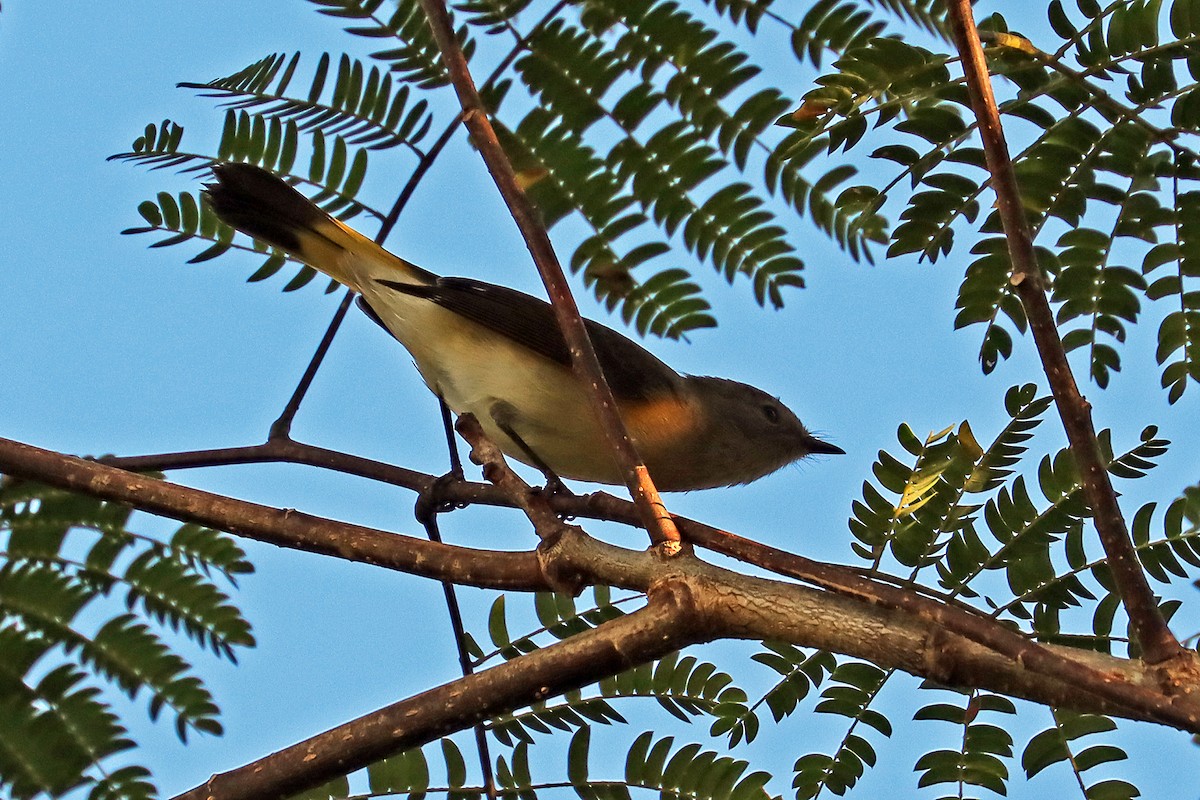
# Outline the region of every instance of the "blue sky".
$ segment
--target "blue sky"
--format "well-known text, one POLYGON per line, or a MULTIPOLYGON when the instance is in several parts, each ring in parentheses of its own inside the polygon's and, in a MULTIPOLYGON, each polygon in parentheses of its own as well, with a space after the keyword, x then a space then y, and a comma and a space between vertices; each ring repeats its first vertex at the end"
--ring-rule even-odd
MULTIPOLYGON (((0 13, 0 166, 0 365, 0 435, 75 454, 132 454, 258 443, 286 400, 338 302, 315 284, 285 296, 282 278, 247 285, 255 260, 229 256, 197 266, 183 264, 196 248, 147 249, 150 239, 118 235, 139 222, 135 206, 159 189, 186 189, 192 179, 104 160, 128 147, 146 124, 169 116, 186 127, 185 144, 210 149, 221 119, 209 103, 173 86, 230 73, 272 52, 304 50, 309 68, 322 50, 367 55, 375 43, 343 35, 337 23, 296 0, 214 0, 201 4, 9 1, 0 13)), ((967 255, 959 251, 940 264, 855 265, 821 235, 789 216, 783 220, 807 263, 808 288, 790 293, 784 312, 759 310, 744 283, 731 288, 698 266, 721 327, 696 333, 691 344, 651 341, 649 348, 683 372, 736 377, 780 395, 807 423, 846 450, 847 456, 805 462, 747 487, 668 497, 671 509, 816 558, 849 561, 847 517, 880 448, 896 451, 894 429, 905 421, 920 435, 969 419, 982 441, 1001 425, 1003 390, 1014 383, 1043 382, 1029 340, 1017 340, 1018 355, 985 378, 977 367, 978 330, 952 331, 953 299, 967 255)), ((167 726, 150 726, 138 702, 127 716, 165 795, 455 675, 438 585, 397 574, 246 543, 258 570, 236 595, 260 641, 237 668, 204 660, 199 667, 222 706, 227 735, 180 748, 167 726)), ((399 347, 357 312, 340 335, 293 428, 301 440, 436 473, 445 469, 436 405, 399 347)), ((483 278, 537 292, 537 276, 477 157, 459 136, 422 187, 389 241, 389 247, 433 271, 483 278)), ((1153 360, 1153 325, 1135 330, 1112 389, 1086 388, 1100 427, 1114 427, 1119 446, 1131 446, 1144 425, 1157 423, 1176 444, 1147 486, 1126 487, 1128 508, 1153 498, 1166 502, 1195 479, 1195 386, 1175 409, 1168 409, 1153 360)), ((180 482, 256 501, 415 534, 409 493, 295 466, 229 468, 175 474, 180 482)), ((443 523, 448 540, 482 546, 531 548, 533 535, 515 514, 470 510, 443 523)), ((1148 726, 1130 726, 1131 770, 1151 781, 1165 751, 1195 764, 1196 752, 1182 736, 1148 726)), ((790 728, 767 732, 754 751, 779 769, 776 791, 787 794, 787 768, 796 754, 832 747, 830 737, 798 740, 807 724, 796 718, 790 728)), ((924 744, 902 736, 885 767, 870 775, 862 789, 912 785, 906 752, 924 744)), ((391 201, 410 163, 380 158, 369 178, 368 197, 391 201)), ((1146 787, 1148 797, 1195 797, 1194 781, 1146 787)), ((796 97, 808 88, 804 75, 790 60, 778 66, 796 97)), ((1015 781, 1013 796, 1034 797, 1052 783, 1043 776, 1028 785, 1015 781)), ((468 591, 476 630, 481 629, 487 598, 468 591)), ((606 533, 615 541, 641 547, 642 534, 619 529, 606 533)), ((1057 420, 1049 419, 1044 447, 1058 447, 1057 420)), ((579 294, 586 313, 606 321, 585 291, 579 294)), ((679 735, 706 740, 701 726, 679 735)))

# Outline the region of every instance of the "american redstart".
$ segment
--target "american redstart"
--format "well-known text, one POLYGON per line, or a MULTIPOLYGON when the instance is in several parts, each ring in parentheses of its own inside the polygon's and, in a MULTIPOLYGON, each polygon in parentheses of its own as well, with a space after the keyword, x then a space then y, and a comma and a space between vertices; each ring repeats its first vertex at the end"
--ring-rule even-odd
MULTIPOLYGON (((570 355, 549 303, 509 288, 465 278, 441 277, 409 263, 329 215, 280 178, 263 169, 245 163, 221 163, 212 168, 218 182, 205 188, 209 203, 219 217, 234 228, 282 250, 357 292, 362 309, 406 347, 429 388, 457 414, 473 413, 491 439, 510 456, 561 477, 613 484, 622 479, 584 389, 571 370, 570 355)), ((811 435, 794 413, 775 398, 754 387, 722 378, 681 375, 632 340, 590 319, 585 324, 628 431, 659 490, 680 491, 748 483, 810 454, 840 454, 844 451, 811 435)))

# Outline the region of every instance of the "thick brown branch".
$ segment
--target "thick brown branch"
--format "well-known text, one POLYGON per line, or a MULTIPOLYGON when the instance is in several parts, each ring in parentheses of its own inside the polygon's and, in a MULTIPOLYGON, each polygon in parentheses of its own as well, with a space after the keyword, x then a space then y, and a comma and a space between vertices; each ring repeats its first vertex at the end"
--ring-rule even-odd
POLYGON ((1094 695, 1063 676, 1042 676, 975 644, 912 617, 810 589, 737 574, 684 555, 666 562, 651 552, 636 553, 593 540, 575 529, 558 538, 553 556, 581 572, 649 590, 648 608, 524 657, 401 702, 213 779, 176 800, 282 797, 358 769, 382 757, 473 725, 482 719, 584 685, 629 666, 656 658, 687 644, 724 637, 778 638, 860 656, 950 685, 981 686, 1055 706, 1126 715, 1166 722, 1194 731, 1200 729, 1200 707, 1190 698, 1179 698, 1178 705, 1155 711, 1157 678, 1140 662, 1053 647, 1055 657, 1077 659, 1111 684, 1126 687, 1138 700, 1135 708, 1094 695))
POLYGON ((1023 212, 1020 195, 973 16, 970 0, 952 0, 949 7, 954 36, 962 62, 1007 240, 1013 271, 1011 281, 1023 306, 1078 468, 1089 506, 1111 570, 1145 660, 1154 664, 1181 655, 1182 649, 1164 621, 1133 546, 1097 443, 1089 405, 1081 394, 1070 367, 1045 291, 1043 274, 1036 260, 1029 224, 1023 212))
POLYGON ((487 670, 451 682, 379 710, 235 770, 211 777, 206 783, 178 796, 175 800, 266 800, 284 798, 361 768, 380 759, 464 729, 490 717, 583 686, 636 665, 659 658, 676 649, 709 638, 703 620, 684 586, 667 583, 651 591, 647 607, 581 634, 487 670))
MULTIPOLYGON (((874 580, 845 567, 811 560, 686 518, 676 518, 687 542, 871 605, 907 613, 989 649, 1022 665, 1035 674, 1061 677, 1101 697, 1119 698, 1125 690, 1076 660, 1068 659, 967 607, 944 604, 906 589, 874 580)), ((639 524, 640 518, 631 503, 603 492, 576 498, 555 496, 550 499, 553 507, 561 513, 639 524)), ((499 487, 449 483, 442 495, 444 499, 485 502, 501 505, 516 505, 499 487)), ((388 466, 366 461, 373 473, 383 474, 388 466)), ((1141 700, 1127 698, 1114 700, 1140 707, 1141 700)), ((551 572, 569 574, 561 565, 551 566, 551 572)), ((337 454, 315 448, 317 453, 337 454)), ((0 458, 0 471, 5 466, 0 458)))
POLYGON ((467 585, 528 591, 548 589, 535 553, 482 550, 439 544, 402 535, 315 517, 289 509, 281 510, 218 495, 0 438, 0 473, 39 482, 110 501, 122 503, 169 518, 200 524, 271 544, 400 570, 419 575, 467 585))
MULTIPOLYGON (((879 603, 863 604, 862 600, 730 571, 686 554, 666 564, 651 553, 633 553, 568 530, 546 556, 561 570, 587 576, 594 581, 634 588, 650 586, 668 570, 694 585, 692 594, 703 607, 716 636, 758 639, 778 639, 863 658, 886 668, 896 668, 952 686, 987 689, 1049 705, 1156 721, 1193 732, 1200 727, 1200 671, 1195 663, 1174 663, 1170 672, 1148 667, 1142 662, 1058 646, 1031 645, 1028 654, 1014 660, 988 646, 950 632, 940 619, 879 603), (1165 697, 1159 687, 1172 682, 1173 696, 1165 697)), ((991 628, 1004 629, 1002 625, 990 620, 991 628)))
POLYGON ((508 159, 497 138, 475 85, 442 0, 420 0, 463 108, 463 119, 522 235, 542 278, 570 353, 575 374, 587 389, 599 421, 652 541, 667 545, 670 552, 678 549, 679 534, 642 460, 636 451, 617 409, 614 396, 605 379, 566 279, 543 223, 518 182, 508 159))
MULTIPOLYGON (((811 561, 694 522, 683 527, 690 539, 831 589, 840 596, 721 570, 686 555, 665 562, 652 552, 638 553, 592 540, 570 525, 540 554, 492 552, 445 546, 229 499, 0 439, 0 473, 33 479, 173 517, 216 526, 276 544, 368 562, 442 580, 520 590, 550 588, 543 572, 644 591, 668 576, 685 576, 706 582, 705 603, 738 596, 746 615, 727 617, 724 635, 785 638, 801 645, 827 647, 946 682, 960 681, 1042 702, 1115 713, 1161 722, 1192 731, 1200 730, 1200 707, 1194 694, 1200 684, 1195 665, 1176 661, 1161 671, 1144 669, 1140 662, 1076 654, 1064 649, 1038 646, 996 621, 870 580, 847 569, 811 561), (920 654, 911 653, 904 643, 927 642, 920 654)), ((586 505, 611 506, 634 518, 630 503, 607 496, 580 498, 586 505)))
MULTIPOLYGON (((723 637, 776 638, 834 649, 958 686, 981 686, 1060 707, 1128 715, 1128 707, 1089 694, 1067 679, 1039 676, 982 647, 891 610, 866 608, 850 599, 734 573, 685 555, 667 562, 651 553, 631 553, 572 531, 560 538, 555 556, 599 576, 611 574, 648 587, 651 600, 648 608, 534 653, 406 700, 238 769, 217 776, 176 800, 282 797, 358 769, 375 760, 465 728, 483 719, 589 683, 619 670, 660 656, 687 644, 723 637)), ((1152 687, 1156 682, 1140 662, 1055 647, 1056 654, 1082 660, 1112 683, 1126 685, 1148 698, 1158 697, 1152 687)), ((1196 731, 1198 710, 1193 702, 1173 711, 1196 731)))

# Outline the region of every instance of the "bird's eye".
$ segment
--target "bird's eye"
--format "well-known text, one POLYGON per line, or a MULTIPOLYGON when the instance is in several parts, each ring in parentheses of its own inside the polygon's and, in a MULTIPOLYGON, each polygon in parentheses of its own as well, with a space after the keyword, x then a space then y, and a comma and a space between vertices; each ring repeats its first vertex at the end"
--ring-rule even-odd
POLYGON ((764 404, 762 407, 762 411, 765 418, 772 424, 777 424, 781 418, 778 410, 774 405, 768 404, 764 404))

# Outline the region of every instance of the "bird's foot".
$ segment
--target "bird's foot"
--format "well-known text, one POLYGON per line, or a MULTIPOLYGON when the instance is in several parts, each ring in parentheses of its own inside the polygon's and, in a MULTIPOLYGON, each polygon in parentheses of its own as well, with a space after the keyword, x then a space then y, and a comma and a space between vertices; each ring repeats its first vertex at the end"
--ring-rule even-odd
POLYGON ((465 478, 461 468, 450 471, 434 479, 418 497, 414 512, 417 520, 423 524, 438 514, 466 507, 467 503, 446 499, 451 487, 463 482, 465 478))
MULTIPOLYGON (((557 475, 551 473, 546 475, 547 480, 544 486, 533 488, 535 492, 546 498, 552 505, 556 499, 574 499, 578 497, 557 475)), ((558 512, 558 516, 565 521, 573 520, 575 515, 558 512)))

